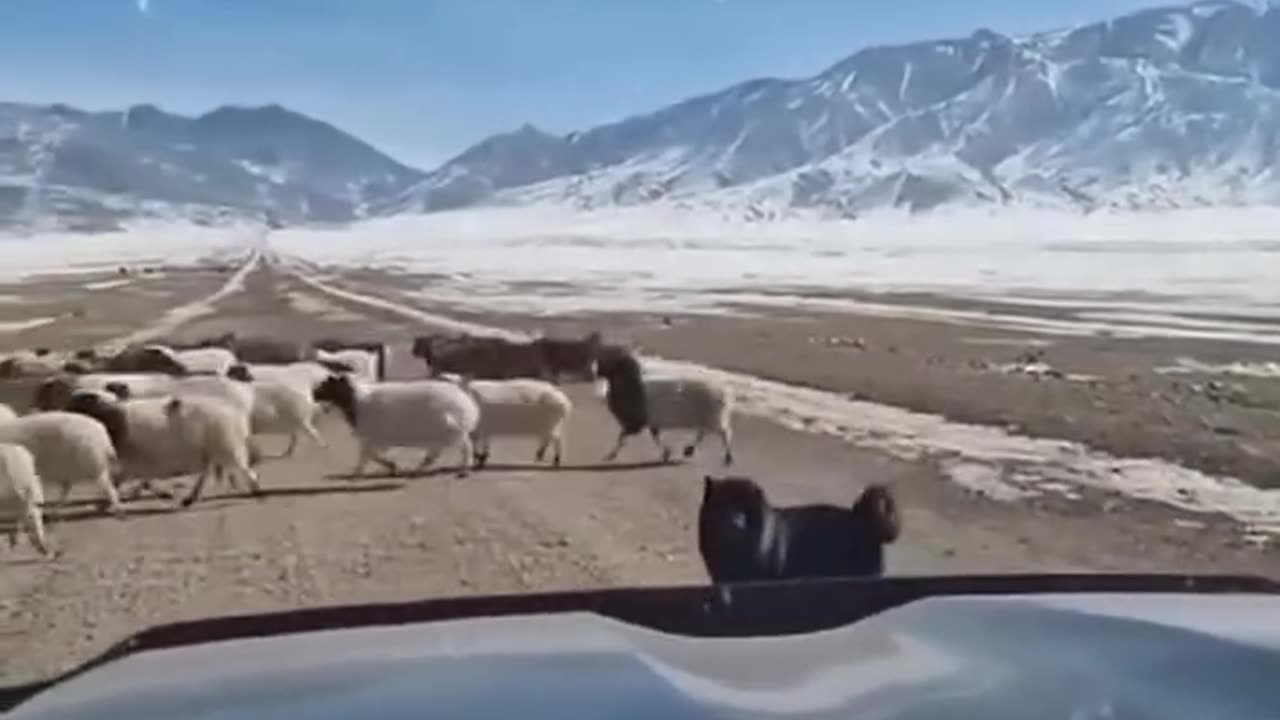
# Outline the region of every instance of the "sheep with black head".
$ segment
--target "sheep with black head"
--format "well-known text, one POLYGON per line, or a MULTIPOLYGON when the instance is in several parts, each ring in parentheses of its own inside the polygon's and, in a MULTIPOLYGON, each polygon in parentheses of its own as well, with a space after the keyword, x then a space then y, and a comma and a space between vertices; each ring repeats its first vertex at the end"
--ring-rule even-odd
POLYGON ((733 463, 731 418, 733 406, 732 397, 724 386, 709 379, 682 377, 645 377, 640 361, 630 351, 612 346, 596 360, 596 374, 607 383, 606 404, 621 428, 615 447, 605 457, 606 462, 615 460, 630 437, 648 429, 653 442, 660 450, 663 462, 670 462, 673 450, 662 443, 661 434, 664 430, 693 430, 697 434, 683 449, 684 458, 692 457, 708 432, 715 433, 722 441, 724 465, 733 463))

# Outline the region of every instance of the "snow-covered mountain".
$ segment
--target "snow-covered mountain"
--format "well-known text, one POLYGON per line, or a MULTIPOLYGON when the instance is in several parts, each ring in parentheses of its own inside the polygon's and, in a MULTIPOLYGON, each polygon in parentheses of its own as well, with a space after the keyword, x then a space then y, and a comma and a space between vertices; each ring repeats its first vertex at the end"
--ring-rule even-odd
POLYGON ((564 137, 527 127, 485 140, 440 167, 379 211, 420 212, 482 204, 554 203, 578 208, 659 203, 714 209, 742 218, 767 217, 802 209, 846 218, 886 206, 918 211, 953 205, 1013 204, 1084 209, 1280 203, 1280 8, 1218 1, 1151 9, 1084 26, 1013 38, 981 28, 967 37, 861 50, 810 79, 758 79, 645 114, 564 137))
POLYGON ((117 220, 139 216, 178 216, 208 223, 227 216, 253 216, 283 223, 348 220, 365 215, 369 206, 397 196, 423 177, 422 172, 406 167, 337 128, 275 105, 252 108, 225 106, 194 118, 168 113, 151 105, 138 105, 121 112, 87 112, 62 105, 8 104, 0 104, 0 226, 40 224, 87 228, 110 226, 117 220))

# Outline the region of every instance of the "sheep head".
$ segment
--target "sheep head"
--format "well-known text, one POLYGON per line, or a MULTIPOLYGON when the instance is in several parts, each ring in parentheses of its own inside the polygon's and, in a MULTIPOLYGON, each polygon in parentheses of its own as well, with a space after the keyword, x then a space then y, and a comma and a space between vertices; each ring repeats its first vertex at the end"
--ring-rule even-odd
POLYGON ((343 374, 333 374, 318 384, 313 391, 313 397, 316 402, 329 404, 338 408, 351 425, 355 426, 357 415, 357 397, 356 388, 350 376, 343 374))
POLYGON ((245 383, 250 383, 254 381, 254 375, 246 363, 237 363, 228 368, 224 375, 229 379, 245 383))

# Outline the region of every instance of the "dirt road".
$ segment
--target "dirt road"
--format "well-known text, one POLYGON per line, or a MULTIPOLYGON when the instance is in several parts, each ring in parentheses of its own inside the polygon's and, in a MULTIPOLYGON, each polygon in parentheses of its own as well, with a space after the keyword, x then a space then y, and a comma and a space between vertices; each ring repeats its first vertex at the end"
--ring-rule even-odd
MULTIPOLYGON (((650 443, 636 441, 616 464, 599 464, 615 437, 615 425, 586 385, 571 389, 577 405, 568 437, 566 467, 556 471, 531 465, 532 443, 494 444, 494 467, 461 480, 446 471, 413 478, 346 480, 355 454, 349 435, 336 416, 323 417, 324 449, 303 442, 292 459, 266 461, 261 471, 267 494, 262 500, 234 496, 215 486, 212 498, 180 513, 157 501, 138 502, 124 519, 106 519, 79 507, 49 527, 59 558, 40 560, 24 545, 0 559, 0 683, 42 676, 82 660, 138 628, 179 619, 300 606, 461 594, 608 586, 703 582, 693 531, 703 471, 719 469, 714 450, 691 464, 659 466, 650 443)), ((752 418, 737 421, 738 470, 760 477, 776 501, 851 500, 867 481, 893 482, 905 507, 905 537, 890 550, 890 573, 1104 570, 1254 572, 1280 575, 1277 554, 1244 548, 1232 523, 1201 517, 1192 525, 1164 507, 1091 496, 1078 503, 1002 504, 976 497, 941 479, 929 465, 908 463, 752 418)), ((229 293, 175 334, 194 337, 231 329, 305 339, 331 334, 397 340, 390 373, 404 378, 423 374, 404 342, 425 328, 398 316, 321 295, 277 267, 265 264, 248 275, 242 291, 229 293)), ((175 302, 169 297, 135 313, 137 326, 152 322, 175 302)), ((42 340, 69 347, 86 340, 83 331, 54 342, 52 325, 42 340)), ((207 295, 220 285, 195 271, 207 295)), ((266 448, 276 452, 284 442, 271 438, 266 448)))

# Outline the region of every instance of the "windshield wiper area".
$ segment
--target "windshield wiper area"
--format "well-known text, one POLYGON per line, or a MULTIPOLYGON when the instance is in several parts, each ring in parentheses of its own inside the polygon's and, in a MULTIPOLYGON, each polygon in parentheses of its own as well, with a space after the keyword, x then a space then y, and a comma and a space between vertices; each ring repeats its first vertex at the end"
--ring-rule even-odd
POLYGON ((266 637, 307 632, 488 617, 586 612, 664 633, 694 637, 760 637, 816 632, 849 625, 887 610, 926 598, 972 595, 1019 595, 1057 593, 1113 593, 1280 594, 1280 582, 1254 576, 1147 574, 1028 574, 1020 575, 941 576, 832 579, 750 583, 718 588, 702 586, 624 588, 515 595, 465 596, 406 602, 319 607, 173 623, 146 629, 118 643, 100 655, 54 678, 0 689, 0 712, 6 712, 37 694, 89 670, 136 653, 236 639, 266 637))

